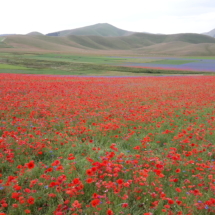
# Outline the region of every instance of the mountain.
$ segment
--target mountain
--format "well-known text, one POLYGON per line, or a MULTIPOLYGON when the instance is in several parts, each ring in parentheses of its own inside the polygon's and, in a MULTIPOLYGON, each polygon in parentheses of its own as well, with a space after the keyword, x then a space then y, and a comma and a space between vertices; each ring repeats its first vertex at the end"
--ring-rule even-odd
POLYGON ((215 37, 215 29, 211 30, 210 32, 204 33, 202 34, 207 35, 213 37, 215 37))
POLYGON ((107 23, 100 23, 98 24, 97 24, 80 28, 69 30, 60 31, 47 34, 47 36, 68 36, 72 35, 83 36, 104 36, 108 37, 121 36, 127 36, 133 34, 134 32, 123 30, 116 27, 107 23))
POLYGON ((31 32, 25 35, 37 36, 40 35, 44 35, 42 33, 35 31, 33 32, 31 32))

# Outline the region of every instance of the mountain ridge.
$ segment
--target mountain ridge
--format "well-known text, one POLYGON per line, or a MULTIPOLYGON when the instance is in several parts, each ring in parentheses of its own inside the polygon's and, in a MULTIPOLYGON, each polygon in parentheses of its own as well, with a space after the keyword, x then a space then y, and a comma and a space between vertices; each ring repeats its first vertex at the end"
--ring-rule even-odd
POLYGON ((40 35, 45 35, 41 33, 36 31, 32 31, 34 32, 31 32, 25 35, 37 36, 40 35))
POLYGON ((215 37, 215 29, 212 30, 208 32, 202 34, 210 36, 212 37, 215 37))
MULTIPOLYGON (((34 31, 27 34, 25 35, 30 35, 34 36, 39 35, 53 36, 57 37, 62 36, 68 36, 72 35, 83 36, 98 36, 111 37, 128 36, 137 33, 144 33, 152 35, 154 35, 154 33, 146 32, 145 31, 141 32, 130 31, 121 29, 114 26, 108 23, 97 23, 97 24, 81 27, 73 29, 67 30, 56 31, 51 33, 43 34, 37 31, 34 31)), ((212 37, 215 37, 215 29, 212 30, 208 32, 202 33, 200 34, 210 36, 212 37)), ((23 35, 21 34, 0 34, 0 37, 14 35, 23 35)), ((155 33, 155 35, 172 35, 170 34, 163 34, 155 33)), ((180 33, 178 34, 182 34, 184 33, 180 33)))
POLYGON ((46 34, 46 36, 69 36, 73 35, 82 36, 103 36, 107 37, 122 36, 127 36, 132 34, 135 33, 135 32, 124 30, 116 27, 110 24, 106 23, 100 23, 96 24, 69 30, 58 31, 51 33, 46 34))

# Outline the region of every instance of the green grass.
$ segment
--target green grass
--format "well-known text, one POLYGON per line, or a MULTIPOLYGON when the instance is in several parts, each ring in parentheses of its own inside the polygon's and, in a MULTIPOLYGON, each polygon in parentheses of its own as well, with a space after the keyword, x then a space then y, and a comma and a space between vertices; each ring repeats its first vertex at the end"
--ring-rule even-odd
POLYGON ((14 65, 4 64, 0 64, 0 70, 5 70, 6 68, 6 70, 10 69, 15 70, 27 70, 28 68, 22 66, 14 65))

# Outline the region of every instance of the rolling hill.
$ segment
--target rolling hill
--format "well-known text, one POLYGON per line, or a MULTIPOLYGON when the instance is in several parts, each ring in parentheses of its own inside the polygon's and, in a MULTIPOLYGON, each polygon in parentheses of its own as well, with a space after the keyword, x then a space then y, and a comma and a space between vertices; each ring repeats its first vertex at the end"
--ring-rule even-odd
POLYGON ((210 32, 204 33, 202 34, 207 35, 213 37, 215 37, 215 29, 211 30, 210 32))
POLYGON ((127 36, 133 34, 134 32, 123 30, 116 27, 107 23, 101 23, 93 25, 92 25, 80 28, 69 30, 60 31, 47 34, 47 36, 68 36, 72 35, 83 36, 87 36, 91 35, 96 36, 104 36, 108 37, 117 36, 127 36))
POLYGON ((142 33, 136 33, 126 36, 111 37, 101 36, 83 36, 73 35, 61 37, 53 37, 41 35, 19 35, 7 36, 4 40, 0 50, 4 51, 8 51, 37 52, 48 52, 81 53, 79 52, 86 53, 103 54, 112 53, 135 54, 157 54, 180 55, 215 55, 215 38, 208 36, 200 34, 183 34, 165 35, 161 35, 142 33), (5 48, 7 47, 11 47, 10 49, 5 48))

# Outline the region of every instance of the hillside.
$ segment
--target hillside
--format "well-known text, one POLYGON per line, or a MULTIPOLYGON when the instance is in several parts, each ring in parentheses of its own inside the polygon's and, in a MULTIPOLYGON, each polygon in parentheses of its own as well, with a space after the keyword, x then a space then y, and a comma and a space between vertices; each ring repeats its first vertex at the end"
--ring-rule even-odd
POLYGON ((38 52, 44 51, 45 52, 65 52, 69 53, 73 52, 77 52, 112 53, 118 51, 125 54, 127 53, 132 54, 141 54, 141 53, 181 55, 215 55, 215 38, 210 37, 205 35, 197 34, 184 34, 164 35, 160 35, 140 33, 136 33, 128 36, 115 37, 93 36, 80 36, 74 35, 62 37, 52 37, 40 35, 36 36, 28 35, 20 35, 8 36, 3 40, 2 48, 7 47, 13 47, 6 51, 13 51, 38 52))
POLYGON ((0 51, 2 47, 3 48, 11 48, 11 46, 6 43, 5 44, 6 37, 4 37, 2 36, 4 35, 0 36, 0 51))
POLYGON ((132 32, 120 29, 114 26, 107 23, 100 23, 98 24, 97 24, 80 28, 69 30, 60 31, 47 34, 47 36, 68 36, 72 35, 83 36, 87 36, 91 35, 96 36, 104 36, 108 37, 119 36, 125 36, 133 34, 135 32, 132 32))
POLYGON ((207 36, 215 37, 215 29, 214 29, 209 32, 203 34, 205 35, 209 35, 207 36))

